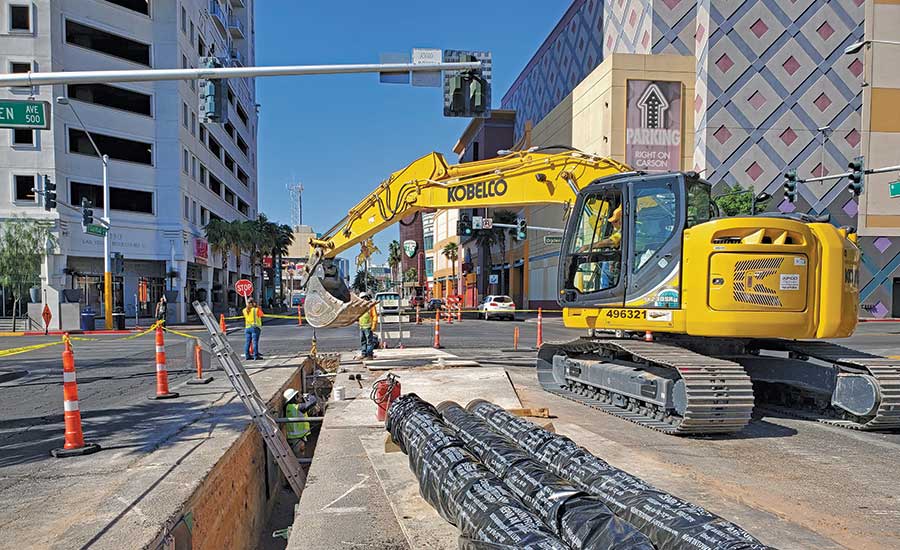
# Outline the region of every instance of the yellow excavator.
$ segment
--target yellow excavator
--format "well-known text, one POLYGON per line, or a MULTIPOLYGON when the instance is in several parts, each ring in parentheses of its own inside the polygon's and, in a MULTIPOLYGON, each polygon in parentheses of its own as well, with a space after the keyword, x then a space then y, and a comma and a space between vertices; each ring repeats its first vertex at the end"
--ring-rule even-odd
POLYGON ((311 240, 312 252, 304 274, 307 319, 316 327, 348 326, 372 305, 344 286, 332 261, 336 255, 420 209, 505 207, 559 203, 567 206, 567 222, 559 254, 558 297, 566 327, 586 329, 585 335, 571 342, 544 344, 537 355, 537 376, 545 390, 671 435, 738 432, 749 422, 755 405, 848 428, 874 430, 900 428, 900 361, 864 354, 825 341, 850 336, 857 324, 859 251, 851 228, 835 228, 828 220, 798 213, 719 217, 709 184, 693 172, 641 174, 618 162, 561 146, 510 153, 494 159, 451 165, 437 152, 418 159, 384 181, 320 239, 311 240))

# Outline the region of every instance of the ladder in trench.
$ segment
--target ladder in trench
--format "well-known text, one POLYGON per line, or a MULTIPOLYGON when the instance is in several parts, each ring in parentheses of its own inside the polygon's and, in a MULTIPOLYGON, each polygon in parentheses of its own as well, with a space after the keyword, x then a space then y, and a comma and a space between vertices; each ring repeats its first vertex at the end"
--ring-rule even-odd
POLYGON ((301 468, 297 459, 275 420, 268 412, 266 405, 243 366, 240 359, 231 347, 209 307, 205 302, 194 301, 192 304, 211 337, 211 348, 243 403, 247 409, 264 440, 267 447, 274 457, 284 475, 299 499, 305 483, 305 475, 301 468))

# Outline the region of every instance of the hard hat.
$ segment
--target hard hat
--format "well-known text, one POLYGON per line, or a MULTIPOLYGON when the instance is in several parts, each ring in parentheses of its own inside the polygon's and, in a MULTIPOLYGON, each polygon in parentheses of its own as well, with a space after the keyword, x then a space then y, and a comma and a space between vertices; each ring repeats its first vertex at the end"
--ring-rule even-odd
POLYGON ((286 402, 290 401, 296 396, 300 393, 296 390, 295 389, 289 388, 283 392, 283 397, 285 401, 286 402))
POLYGON ((369 299, 369 295, 367 292, 363 292, 359 294, 359 297, 362 299, 369 299))
POLYGON ((621 205, 614 210, 609 219, 610 222, 616 222, 621 221, 622 210, 621 205))

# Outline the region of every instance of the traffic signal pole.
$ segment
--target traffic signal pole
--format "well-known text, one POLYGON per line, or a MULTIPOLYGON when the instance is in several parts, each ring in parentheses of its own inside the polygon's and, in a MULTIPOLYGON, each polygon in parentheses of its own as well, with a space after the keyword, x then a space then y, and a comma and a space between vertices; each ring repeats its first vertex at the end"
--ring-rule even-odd
MULTIPOLYGON (((110 250, 110 235, 108 230, 104 236, 104 310, 105 326, 107 330, 113 329, 112 306, 112 280, 110 250)), ((104 154, 101 158, 102 160, 102 179, 104 203, 103 220, 108 226, 110 222, 110 204, 108 174, 108 156, 104 154)))

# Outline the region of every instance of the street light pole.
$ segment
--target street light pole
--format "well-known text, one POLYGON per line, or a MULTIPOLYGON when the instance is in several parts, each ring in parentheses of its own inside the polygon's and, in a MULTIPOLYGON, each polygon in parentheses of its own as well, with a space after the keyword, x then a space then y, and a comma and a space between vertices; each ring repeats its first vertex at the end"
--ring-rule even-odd
POLYGON ((108 167, 109 157, 101 153, 90 132, 83 123, 74 106, 69 102, 68 98, 60 96, 56 98, 56 102, 61 105, 68 105, 72 111, 82 129, 87 136, 93 148, 100 159, 102 164, 103 212, 103 222, 108 226, 103 238, 104 248, 104 310, 105 328, 110 331, 113 327, 112 312, 112 276, 111 269, 109 228, 110 224, 110 204, 108 174, 108 167))

